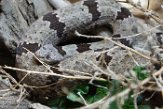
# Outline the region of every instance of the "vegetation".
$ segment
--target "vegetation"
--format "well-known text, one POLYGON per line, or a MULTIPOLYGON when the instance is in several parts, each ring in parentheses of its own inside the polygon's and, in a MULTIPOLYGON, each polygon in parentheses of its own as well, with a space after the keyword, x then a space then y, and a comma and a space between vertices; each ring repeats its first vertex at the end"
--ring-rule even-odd
MULTIPOLYGON (((128 86, 124 86, 121 82, 122 81, 112 79, 111 80, 105 81, 95 81, 94 84, 86 84, 78 85, 72 90, 71 90, 67 96, 61 97, 54 100, 50 100, 49 102, 49 106, 54 109, 57 107, 59 107, 63 109, 69 108, 73 108, 82 106, 97 102, 102 99, 106 97, 112 97, 119 93, 125 89, 129 87, 128 86)), ((125 109, 135 109, 136 106, 139 109, 151 109, 147 102, 143 101, 143 97, 141 94, 139 95, 134 95, 134 90, 131 90, 127 96, 123 98, 118 98, 109 104, 108 109, 116 109, 120 108, 125 109), (136 96, 136 101, 134 101, 135 97, 136 96), (133 103, 135 102, 136 104, 133 103)), ((148 74, 150 73, 146 71, 144 67, 140 66, 135 66, 133 69, 133 71, 136 76, 136 79, 128 78, 130 82, 134 82, 138 79, 140 81, 144 80, 145 79, 151 75, 148 74)))

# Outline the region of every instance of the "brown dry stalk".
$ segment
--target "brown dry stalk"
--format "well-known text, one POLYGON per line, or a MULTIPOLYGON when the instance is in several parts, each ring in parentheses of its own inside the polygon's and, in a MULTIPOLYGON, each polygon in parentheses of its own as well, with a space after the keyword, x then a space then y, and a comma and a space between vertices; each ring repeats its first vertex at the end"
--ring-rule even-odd
MULTIPOLYGON (((46 72, 34 71, 23 69, 13 67, 5 66, 4 67, 0 66, 1 67, 5 69, 11 69, 9 70, 19 71, 19 73, 23 73, 24 72, 30 74, 34 74, 45 75, 49 75, 59 77, 70 79, 87 80, 92 79, 92 77, 86 76, 77 76, 79 75, 75 76, 71 76, 63 75, 55 73, 46 72)), ((98 77, 94 78, 97 80, 104 81, 106 80, 98 77)))
POLYGON ((136 54, 140 55, 140 56, 145 58, 155 63, 159 63, 161 62, 157 61, 157 59, 149 57, 131 48, 126 46, 125 45, 112 40, 111 38, 102 36, 91 36, 80 34, 79 32, 75 31, 75 33, 77 36, 89 38, 99 38, 105 40, 107 40, 113 43, 118 46, 123 48, 136 54))

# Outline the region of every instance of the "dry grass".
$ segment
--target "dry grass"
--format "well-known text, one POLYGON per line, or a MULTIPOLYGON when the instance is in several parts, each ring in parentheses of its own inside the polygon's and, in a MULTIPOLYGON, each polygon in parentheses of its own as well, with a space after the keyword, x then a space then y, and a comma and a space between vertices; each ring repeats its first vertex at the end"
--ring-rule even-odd
MULTIPOLYGON (((96 69, 100 73, 92 75, 86 72, 77 71, 69 69, 61 69, 55 68, 57 69, 64 72, 70 72, 70 73, 74 72, 80 74, 85 74, 85 76, 76 75, 74 76, 54 73, 54 72, 49 69, 53 66, 48 65, 40 60, 31 52, 31 56, 32 55, 47 69, 48 69, 49 72, 44 72, 32 71, 24 69, 17 68, 6 66, 0 66, 0 71, 3 75, 1 76, 4 76, 8 78, 13 83, 9 88, 9 89, 4 90, 0 90, 1 93, 2 91, 8 93, 9 91, 18 92, 20 95, 18 101, 19 102, 23 101, 20 99, 24 99, 24 95, 27 95, 26 88, 33 88, 31 89, 39 88, 43 88, 48 87, 51 85, 45 86, 41 86, 39 87, 22 84, 22 82, 27 76, 31 74, 46 75, 54 76, 66 79, 81 80, 90 80, 90 83, 95 80, 105 81, 109 81, 108 80, 100 77, 100 75, 104 75, 107 76, 114 75, 126 88, 126 85, 129 85, 128 88, 127 88, 119 93, 115 94, 117 95, 111 96, 109 95, 98 101, 91 104, 89 104, 85 103, 85 106, 78 108, 81 109, 93 109, 98 108, 103 109, 107 109, 110 103, 118 99, 121 99, 126 97, 131 91, 135 92, 133 96, 135 97, 135 102, 134 100, 135 108, 136 109, 138 109, 136 98, 137 96, 146 90, 152 91, 159 92, 163 93, 163 81, 162 77, 163 71, 163 66, 157 71, 151 73, 151 76, 141 81, 137 80, 136 84, 135 82, 127 81, 130 83, 126 84, 124 81, 124 80, 128 80, 127 78, 121 75, 119 75, 114 72, 110 70, 106 73, 105 71, 104 71, 99 67, 93 63, 91 63, 95 70, 96 69), (19 81, 17 81, 3 69, 7 69, 15 71, 19 71, 22 73, 26 73, 26 75, 19 81), (152 84, 150 83, 155 84, 155 88, 153 85, 147 87, 146 84, 152 84), (109 75, 108 72, 110 73, 109 75)), ((83 35, 77 32, 75 34, 81 37, 96 38, 100 38, 106 40, 107 40, 124 49, 128 50, 128 51, 147 59, 155 63, 161 63, 161 62, 154 58, 149 57, 137 51, 122 44, 112 40, 113 39, 101 36, 91 36, 83 35)), ((140 10, 145 13, 149 12, 148 17, 149 17, 153 19, 160 24, 154 27, 150 30, 146 31, 143 33, 136 34, 132 36, 125 36, 128 37, 136 37, 139 35, 150 32, 153 28, 154 29, 161 27, 162 19, 160 19, 153 13, 151 13, 147 10, 146 10, 139 6, 135 4, 130 1, 126 1, 129 3, 140 10)), ((101 51, 104 52, 108 52, 106 49, 105 51, 101 51)))

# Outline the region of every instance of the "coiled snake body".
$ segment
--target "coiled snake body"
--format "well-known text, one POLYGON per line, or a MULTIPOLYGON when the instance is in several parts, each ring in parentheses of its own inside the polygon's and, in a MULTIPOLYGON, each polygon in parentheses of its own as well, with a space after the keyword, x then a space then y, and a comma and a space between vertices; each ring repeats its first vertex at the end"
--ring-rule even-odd
MULTIPOLYGON (((17 50, 17 54, 16 59, 17 63, 17 67, 22 68, 29 70, 47 71, 43 65, 38 64, 34 58, 29 51, 35 53, 37 57, 41 59, 45 62, 53 63, 58 62, 57 66, 59 67, 71 69, 80 70, 87 72, 93 72, 90 67, 86 66, 82 61, 91 60, 95 63, 100 61, 99 54, 93 52, 96 51, 101 50, 104 48, 111 48, 115 45, 112 43, 104 43, 103 41, 91 43, 79 44, 73 44, 62 46, 56 46, 60 43, 66 41, 75 37, 74 32, 77 31, 80 33, 87 33, 90 29, 103 26, 107 27, 112 28, 113 36, 121 37, 131 35, 138 33, 144 30, 135 26, 136 22, 129 11, 125 8, 121 6, 114 0, 83 0, 76 3, 71 6, 66 7, 47 14, 38 19, 35 23, 31 25, 30 29, 26 32, 26 37, 23 41, 19 43, 17 50), (25 50, 24 48, 28 49, 30 51, 25 50), (67 57, 73 57, 68 59, 67 57)), ((57 79, 54 77, 52 80, 51 76, 34 74, 31 74, 23 80, 28 84, 39 86, 41 85, 45 85, 52 82, 57 79)), ((122 56, 120 59, 118 54, 125 54, 124 50, 120 49, 119 51, 117 50, 105 54, 105 60, 108 65, 110 60, 122 59, 122 56)), ((139 45, 144 44, 144 42, 138 42, 138 38, 122 38, 120 42, 128 46, 133 47, 139 43, 139 45)), ((18 73, 18 75, 21 79, 25 74, 23 73, 18 73)), ((118 62, 115 64, 120 64, 122 62, 118 62)), ((130 61, 129 57, 124 59, 129 59, 129 63, 130 61)), ((62 73, 57 71, 56 71, 56 73, 62 73)), ((132 62, 128 64, 131 65, 132 62)), ((119 70, 118 68, 114 70, 119 70)), ((120 71, 123 72, 123 70, 120 71)))

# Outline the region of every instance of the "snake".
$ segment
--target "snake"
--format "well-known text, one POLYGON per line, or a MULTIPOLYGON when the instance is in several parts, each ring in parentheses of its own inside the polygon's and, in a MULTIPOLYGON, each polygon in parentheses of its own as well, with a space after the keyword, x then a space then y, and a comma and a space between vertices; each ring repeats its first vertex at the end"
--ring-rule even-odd
MULTIPOLYGON (((16 50, 16 67, 31 70, 43 71, 44 72, 50 70, 45 68, 45 66, 41 64, 34 56, 38 57, 41 61, 51 64, 63 69, 64 67, 67 69, 81 70, 83 72, 97 72, 91 68, 94 64, 86 66, 86 60, 94 60, 91 62, 95 63, 100 64, 101 55, 99 51, 105 49, 110 49, 109 53, 103 53, 105 64, 102 64, 103 68, 106 68, 108 64, 114 71, 121 72, 126 72, 120 68, 116 68, 115 64, 121 67, 124 67, 124 65, 128 65, 127 70, 134 64, 131 57, 128 56, 128 51, 121 48, 115 48, 113 52, 111 48, 114 48, 115 44, 110 42, 106 43, 102 39, 94 42, 82 43, 74 43, 66 44, 61 46, 61 44, 70 41, 76 42, 75 38, 79 37, 75 33, 76 31, 82 34, 86 34, 95 29, 102 27, 108 28, 111 34, 111 38, 115 38, 117 40, 121 43, 129 47, 133 48, 137 48, 137 44, 139 48, 144 47, 144 41, 147 37, 141 35, 138 37, 130 38, 132 37, 126 38, 126 36, 137 34, 144 30, 142 26, 136 27, 141 24, 136 21, 132 15, 129 10, 122 6, 114 0, 83 0, 65 7, 46 14, 41 17, 33 23, 25 34, 25 38, 19 42, 18 46, 16 50), (32 52, 34 55, 31 55, 32 52), (124 63, 121 62, 128 62, 124 63)), ((57 77, 46 75, 30 74, 22 81, 29 85, 40 86, 45 85, 57 82, 59 78, 57 77)), ((68 72, 60 71, 57 69, 52 69, 55 73, 62 74, 68 74, 68 72)), ((145 63, 150 60, 144 60, 138 56, 137 61, 145 63)), ((26 75, 25 73, 19 73, 17 74, 20 79, 26 75)), ((39 94, 40 90, 37 91, 39 94)), ((109 35, 105 37, 110 37, 109 35)), ((87 38, 83 40, 88 40, 87 38)))
MULTIPOLYGON (((19 44, 16 51, 17 57, 20 57, 27 54, 27 51, 23 48, 25 48, 38 55, 38 56, 43 58, 49 61, 58 61, 62 60, 69 55, 68 50, 66 47, 57 47, 57 44, 73 38, 75 30, 81 33, 85 33, 89 30, 93 28, 97 28, 97 26, 108 26, 108 27, 116 21, 119 20, 129 17, 131 14, 127 9, 122 7, 119 5, 113 0, 83 0, 81 1, 76 3, 71 6, 66 7, 47 14, 38 19, 29 29, 26 34, 25 40, 24 38, 22 42, 19 43, 19 44), (48 52, 53 51, 53 55, 48 52)), ((70 46, 73 46, 68 48, 72 48, 74 49, 69 51, 71 51, 76 52, 82 52, 86 51, 90 49, 91 44, 75 45, 75 44, 70 46)))

